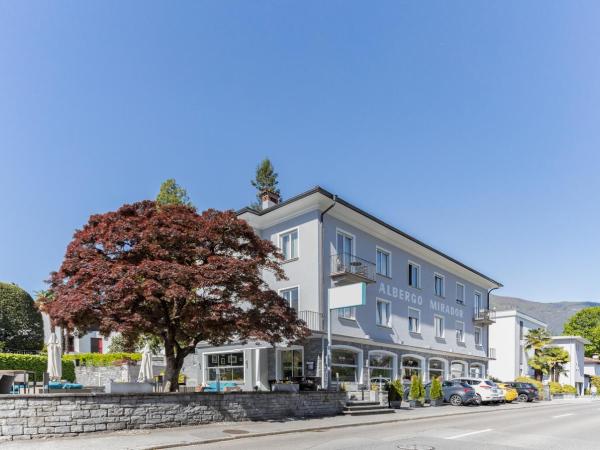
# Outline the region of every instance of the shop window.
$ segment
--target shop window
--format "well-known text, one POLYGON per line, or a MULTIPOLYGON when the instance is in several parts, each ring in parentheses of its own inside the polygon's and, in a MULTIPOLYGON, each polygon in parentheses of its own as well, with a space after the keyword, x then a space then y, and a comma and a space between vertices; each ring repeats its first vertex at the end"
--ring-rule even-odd
POLYGON ((244 382, 244 356, 243 352, 234 352, 232 353, 216 353, 207 355, 208 381, 217 381, 218 378, 222 381, 231 381, 244 382))
POLYGON ((334 381, 347 382, 358 382, 358 356, 356 352, 344 349, 332 349, 332 377, 334 381))

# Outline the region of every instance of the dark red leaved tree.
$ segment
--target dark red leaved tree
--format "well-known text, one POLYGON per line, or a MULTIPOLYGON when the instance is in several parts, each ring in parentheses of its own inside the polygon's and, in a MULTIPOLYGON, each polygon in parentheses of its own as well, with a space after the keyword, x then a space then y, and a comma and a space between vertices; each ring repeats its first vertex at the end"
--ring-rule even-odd
POLYGON ((131 340, 144 333, 160 336, 164 342, 167 365, 165 376, 165 389, 175 392, 183 360, 202 341, 217 345, 249 339, 256 339, 273 343, 300 340, 308 334, 308 330, 282 298, 263 281, 261 274, 263 270, 273 271, 277 279, 285 278, 280 265, 281 256, 271 242, 261 239, 246 222, 237 218, 234 212, 210 210, 197 214, 192 208, 182 205, 158 205, 150 200, 122 206, 118 211, 91 216, 84 228, 76 232, 58 272, 51 273, 50 283, 52 295, 42 301, 42 309, 50 315, 54 324, 83 332, 97 326, 104 335, 116 330, 131 340))

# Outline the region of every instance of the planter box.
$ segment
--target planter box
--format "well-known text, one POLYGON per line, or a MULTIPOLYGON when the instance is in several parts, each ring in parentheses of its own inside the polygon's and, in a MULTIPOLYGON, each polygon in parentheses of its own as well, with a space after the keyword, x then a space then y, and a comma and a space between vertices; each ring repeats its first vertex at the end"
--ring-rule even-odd
POLYGON ((400 409, 402 404, 402 401, 398 400, 400 401, 390 401, 389 403, 390 407, 396 409, 400 409))
POLYGON ((437 406, 441 406, 443 404, 443 400, 441 399, 433 399, 431 400, 430 401, 430 406, 437 407, 437 406))
POLYGON ((287 392, 298 393, 299 391, 299 384, 295 383, 276 383, 272 385, 272 391, 275 392, 287 392))
POLYGON ((149 383, 137 383, 129 382, 125 383, 121 382, 115 382, 111 380, 105 384, 105 393, 114 394, 146 393, 153 393, 153 384, 149 383))

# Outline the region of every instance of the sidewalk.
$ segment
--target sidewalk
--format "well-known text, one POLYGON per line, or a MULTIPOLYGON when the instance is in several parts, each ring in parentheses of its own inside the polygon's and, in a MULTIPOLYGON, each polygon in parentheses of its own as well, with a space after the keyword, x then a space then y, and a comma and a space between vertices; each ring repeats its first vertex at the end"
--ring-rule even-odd
POLYGON ((77 437, 41 439, 21 441, 9 441, 0 443, 0 450, 5 450, 35 448, 39 450, 57 449, 64 450, 74 450, 139 449, 167 448, 193 444, 206 444, 225 440, 240 439, 252 437, 333 428, 350 427, 460 415, 492 413, 498 411, 514 410, 528 408, 552 408, 567 404, 595 401, 590 399, 572 399, 570 400, 555 400, 551 402, 523 403, 488 406, 456 407, 448 406, 419 408, 412 410, 397 410, 395 414, 386 414, 367 416, 340 416, 312 419, 300 419, 275 422, 246 422, 224 423, 187 427, 144 430, 130 430, 106 433, 102 432, 88 434, 77 437))

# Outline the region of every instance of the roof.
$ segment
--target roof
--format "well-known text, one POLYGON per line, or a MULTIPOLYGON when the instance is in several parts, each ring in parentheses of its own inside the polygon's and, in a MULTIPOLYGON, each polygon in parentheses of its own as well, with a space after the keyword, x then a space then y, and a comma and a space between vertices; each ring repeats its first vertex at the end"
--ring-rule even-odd
POLYGON ((496 318, 501 317, 519 317, 525 319, 529 321, 537 324, 547 329, 548 324, 541 320, 534 317, 517 309, 509 309, 507 310, 496 310, 496 318))
POLYGON ((561 340, 572 340, 577 341, 583 344, 591 344, 591 342, 583 337, 581 336, 553 336, 551 337, 552 341, 561 340))
POLYGON ((370 220, 431 251, 451 262, 494 284, 498 287, 504 286, 497 281, 472 268, 452 257, 434 248, 420 240, 387 223, 382 220, 346 201, 338 196, 331 193, 319 185, 309 190, 271 207, 258 211, 248 207, 243 208, 236 212, 239 215, 246 213, 262 216, 279 209, 304 198, 317 193, 322 195, 348 208, 370 220))

